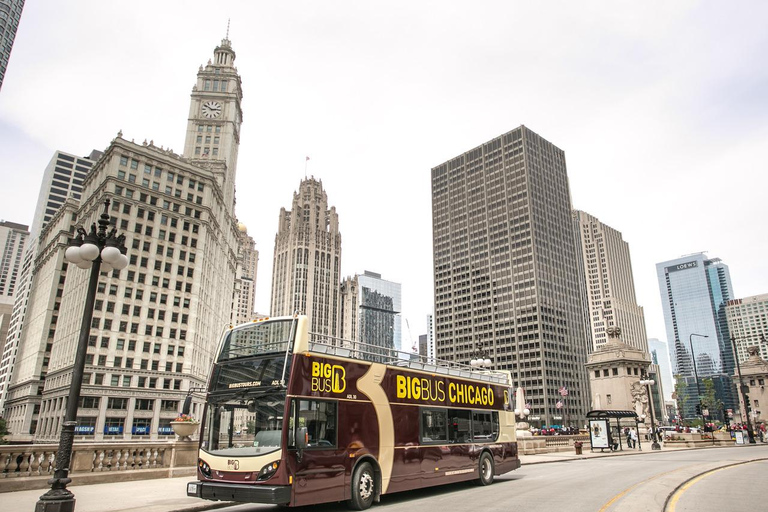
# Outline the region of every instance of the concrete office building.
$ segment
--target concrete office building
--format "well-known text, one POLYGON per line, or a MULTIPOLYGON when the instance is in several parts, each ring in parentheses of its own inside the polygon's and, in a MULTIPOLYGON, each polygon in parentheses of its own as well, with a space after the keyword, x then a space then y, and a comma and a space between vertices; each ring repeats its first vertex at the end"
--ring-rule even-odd
POLYGON ((2 88, 13 45, 24 5, 24 0, 0 0, 0 90, 2 88))
POLYGON ((703 394, 704 388, 703 379, 712 378, 718 398, 723 401, 725 408, 735 408, 736 402, 731 380, 734 366, 724 305, 733 295, 728 267, 719 259, 710 259, 702 252, 659 263, 656 267, 669 347, 675 375, 682 377, 685 382, 685 410, 680 412, 683 418, 696 418, 695 410, 697 389, 696 374, 699 378, 698 385, 703 394))
POLYGON ((426 318, 427 327, 426 342, 426 352, 422 353, 426 355, 428 361, 434 361, 436 357, 435 339, 434 324, 434 314, 428 314, 426 318))
POLYGON ((254 239, 248 235, 245 224, 238 224, 238 239, 237 270, 233 296, 232 319, 232 324, 236 325, 250 321, 255 318, 255 294, 259 252, 256 248, 254 239))
POLYGON ((522 386, 531 405, 530 422, 537 426, 564 423, 566 409, 571 425, 582 425, 590 400, 585 364, 588 329, 579 274, 579 256, 571 215, 572 210, 564 152, 523 125, 513 130, 432 168, 433 233, 436 357, 468 364, 477 350, 486 352, 496 369, 511 370, 515 386, 522 386), (558 407, 563 387, 568 393, 563 409, 558 407))
POLYGON ((64 203, 67 198, 71 197, 78 201, 81 200, 84 180, 98 159, 102 156, 103 152, 93 149, 87 158, 57 150, 52 157, 44 172, 31 229, 32 236, 37 237, 41 231, 48 223, 64 203))
MULTIPOLYGON (((2 354, 5 345, 12 316, 14 296, 20 287, 23 257, 29 238, 28 226, 6 221, 0 221, 0 354, 2 354)), ((3 386, 3 379, 0 379, 0 391, 3 386)))
POLYGON ((327 195, 322 186, 322 182, 312 177, 301 181, 298 192, 294 193, 291 211, 281 208, 278 229, 275 239, 270 312, 271 316, 291 315, 297 312, 308 315, 310 322, 310 331, 321 334, 336 337, 341 336, 341 298, 340 294, 341 268, 341 237, 338 218, 335 207, 329 207, 327 195))
POLYGON ((361 274, 345 278, 341 285, 342 303, 342 338, 361 342, 390 350, 411 351, 411 346, 403 347, 401 343, 401 294, 401 284, 382 279, 380 274, 368 271, 361 274))
POLYGON ((725 313, 729 333, 735 340, 739 361, 745 361, 749 358, 748 347, 756 346, 762 359, 768 360, 768 293, 738 299, 733 299, 726 302, 725 313))
POLYGON ((648 351, 643 308, 637 305, 629 247, 628 243, 624 241, 620 232, 601 222, 595 217, 583 211, 575 210, 573 216, 579 238, 589 311, 589 318, 591 330, 592 346, 587 348, 590 353, 608 341, 606 331, 608 327, 617 326, 621 328, 623 342, 642 351, 648 351))
POLYGON ((88 157, 81 157, 61 151, 56 151, 44 171, 32 225, 31 232, 18 281, 18 292, 15 297, 12 315, 7 337, 2 338, 6 343, 0 359, 0 412, 3 407, 9 379, 9 372, 14 364, 28 303, 32 275, 33 263, 38 253, 38 235, 68 198, 81 199, 83 181, 95 163, 102 155, 100 151, 92 150, 88 157))
POLYGON ((69 196, 40 233, 27 312, 5 406, 11 440, 44 442, 56 440, 64 412, 89 274, 64 263, 64 250, 75 226, 92 224, 102 212, 105 198, 111 201, 109 212, 126 241, 130 263, 125 270, 101 273, 94 309, 76 434, 87 440, 153 438, 173 434, 168 423, 177 415, 188 388, 205 384, 221 331, 230 323, 237 262, 238 230, 234 212, 234 189, 242 94, 240 79, 233 65, 235 54, 226 38, 214 51, 214 59, 200 68, 192 93, 184 156, 150 143, 137 144, 123 139, 119 132, 83 182, 82 201, 69 196))
POLYGON ((23 255, 29 238, 28 226, 6 221, 0 221, 0 305, 13 306, 14 296, 19 282, 23 259, 23 255))

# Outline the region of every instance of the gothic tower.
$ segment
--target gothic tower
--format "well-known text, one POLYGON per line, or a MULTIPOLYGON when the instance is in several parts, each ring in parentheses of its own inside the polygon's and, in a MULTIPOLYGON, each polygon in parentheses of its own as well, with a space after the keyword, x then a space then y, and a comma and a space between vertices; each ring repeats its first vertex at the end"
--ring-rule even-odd
POLYGON ((334 336, 340 336, 340 283, 341 239, 338 217, 334 206, 328 207, 328 199, 320 181, 311 178, 302 180, 298 193, 294 193, 291 211, 281 208, 278 231, 275 238, 270 316, 290 315, 296 312, 308 315, 311 322, 311 332, 334 336))

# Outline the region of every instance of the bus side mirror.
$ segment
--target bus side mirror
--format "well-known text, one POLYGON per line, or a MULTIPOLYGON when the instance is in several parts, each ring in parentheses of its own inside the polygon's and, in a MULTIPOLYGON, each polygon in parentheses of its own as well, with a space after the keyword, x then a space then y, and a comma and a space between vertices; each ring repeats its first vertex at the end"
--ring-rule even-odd
POLYGON ((295 442, 297 450, 297 461, 300 462, 303 456, 303 451, 307 448, 308 444, 308 432, 306 427, 300 427, 296 429, 296 435, 295 442))

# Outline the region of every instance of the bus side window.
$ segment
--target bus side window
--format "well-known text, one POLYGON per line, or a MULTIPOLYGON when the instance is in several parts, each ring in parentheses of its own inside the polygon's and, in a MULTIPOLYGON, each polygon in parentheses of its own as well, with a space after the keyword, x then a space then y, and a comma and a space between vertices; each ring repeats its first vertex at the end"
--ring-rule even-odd
POLYGON ((421 412, 421 442, 425 443, 444 442, 448 441, 448 437, 447 428, 448 424, 447 417, 447 411, 438 409, 423 409, 421 412))
POLYGON ((471 441, 471 433, 470 426, 471 422, 469 410, 450 409, 449 411, 451 423, 450 426, 451 443, 467 443, 471 441))
MULTIPOLYGON (((498 427, 494 433, 494 430, 492 420, 492 413, 484 411, 472 411, 472 422, 473 440, 477 442, 486 442, 495 440, 498 432, 498 427)), ((498 416, 496 416, 496 425, 498 422, 498 416)))

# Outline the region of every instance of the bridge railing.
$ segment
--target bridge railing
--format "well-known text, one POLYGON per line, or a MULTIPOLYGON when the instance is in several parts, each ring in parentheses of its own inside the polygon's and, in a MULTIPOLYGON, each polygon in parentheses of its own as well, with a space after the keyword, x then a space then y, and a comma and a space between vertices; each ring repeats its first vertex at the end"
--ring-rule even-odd
MULTIPOLYGON (((196 465, 197 442, 171 441, 156 441, 151 442, 76 443, 73 448, 70 473, 96 473, 170 468, 196 465)), ((20 477, 49 476, 54 473, 58 444, 31 444, 29 445, 0 445, 0 479, 20 477)))

